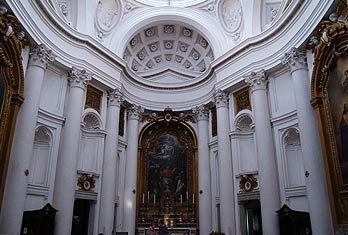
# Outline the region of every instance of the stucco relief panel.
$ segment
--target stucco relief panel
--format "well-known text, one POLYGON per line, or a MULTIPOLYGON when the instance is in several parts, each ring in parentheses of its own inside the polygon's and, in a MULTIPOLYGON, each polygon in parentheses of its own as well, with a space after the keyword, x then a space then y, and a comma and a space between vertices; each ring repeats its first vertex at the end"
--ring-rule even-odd
POLYGON ((95 16, 95 23, 98 30, 98 35, 100 36, 109 34, 114 27, 118 22, 121 14, 121 6, 119 1, 113 0, 99 0, 95 16))
POLYGON ((241 2, 238 0, 224 0, 220 3, 219 8, 219 16, 220 22, 222 25, 225 31, 232 36, 234 40, 239 40, 240 36, 241 27, 243 19, 243 15, 241 2))

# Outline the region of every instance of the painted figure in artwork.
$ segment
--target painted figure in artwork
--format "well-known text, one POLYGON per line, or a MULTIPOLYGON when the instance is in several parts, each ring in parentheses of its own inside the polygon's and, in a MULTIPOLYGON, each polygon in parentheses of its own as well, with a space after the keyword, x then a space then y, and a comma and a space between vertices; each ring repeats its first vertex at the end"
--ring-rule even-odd
POLYGON ((186 153, 185 149, 182 144, 178 141, 177 137, 169 134, 166 134, 161 136, 150 145, 150 148, 148 160, 148 185, 150 194, 154 194, 158 195, 157 199, 164 195, 164 191, 169 188, 172 195, 178 197, 186 187, 186 153))
POLYGON ((348 162, 348 103, 345 103, 344 105, 341 122, 340 123, 340 145, 340 161, 341 163, 348 162))

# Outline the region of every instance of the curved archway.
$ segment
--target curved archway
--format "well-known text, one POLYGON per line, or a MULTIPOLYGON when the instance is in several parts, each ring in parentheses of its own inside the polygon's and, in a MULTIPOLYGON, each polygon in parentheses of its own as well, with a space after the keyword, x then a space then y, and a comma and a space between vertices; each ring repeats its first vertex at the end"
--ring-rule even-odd
POLYGON ((149 222, 162 220, 166 221, 169 227, 175 226, 177 227, 198 228, 198 204, 196 203, 198 198, 198 178, 197 139, 193 129, 188 123, 182 120, 179 116, 167 109, 162 114, 149 123, 142 129, 139 140, 138 175, 137 192, 141 192, 137 195, 137 211, 136 224, 137 228, 146 226, 149 222))

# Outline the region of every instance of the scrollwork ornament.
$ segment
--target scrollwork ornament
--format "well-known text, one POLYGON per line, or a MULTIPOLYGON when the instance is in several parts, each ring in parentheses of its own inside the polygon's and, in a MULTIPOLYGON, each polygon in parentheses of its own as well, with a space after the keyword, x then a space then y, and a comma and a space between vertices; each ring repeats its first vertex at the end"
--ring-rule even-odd
POLYGON ((128 109, 128 119, 131 120, 137 120, 139 121, 144 111, 144 108, 138 105, 134 104, 132 104, 128 109))
POLYGON ((30 54, 29 64, 41 67, 44 69, 46 69, 48 63, 53 62, 55 59, 55 57, 51 50, 47 48, 44 44, 41 44, 31 49, 30 54))
POLYGON ((228 103, 228 98, 227 94, 223 91, 222 90, 217 90, 214 94, 214 96, 213 100, 215 103, 217 108, 223 107, 227 107, 228 103))
POLYGON ((122 104, 124 97, 123 97, 124 95, 122 91, 120 89, 116 88, 116 89, 110 92, 108 96, 108 105, 111 106, 116 106, 120 107, 121 103, 122 104))
POLYGON ((306 51, 303 48, 299 49, 293 47, 289 52, 285 53, 284 57, 281 59, 282 63, 282 64, 291 66, 290 67, 292 72, 299 69, 306 69, 307 67, 306 51))
POLYGON ((208 121, 209 117, 209 111, 207 107, 205 106, 207 105, 199 105, 201 106, 197 106, 192 109, 193 114, 195 114, 195 119, 196 117, 197 121, 199 121, 203 120, 204 121, 208 121))
POLYGON ((260 89, 264 89, 265 91, 268 81, 266 74, 264 70, 262 70, 258 72, 252 72, 250 75, 246 76, 245 77, 245 82, 249 84, 251 88, 252 92, 253 91, 260 89))
POLYGON ((73 67, 71 71, 69 73, 69 79, 68 77, 69 85, 72 87, 78 87, 84 89, 85 89, 88 82, 89 81, 91 80, 93 75, 85 70, 80 70, 74 67, 73 67))

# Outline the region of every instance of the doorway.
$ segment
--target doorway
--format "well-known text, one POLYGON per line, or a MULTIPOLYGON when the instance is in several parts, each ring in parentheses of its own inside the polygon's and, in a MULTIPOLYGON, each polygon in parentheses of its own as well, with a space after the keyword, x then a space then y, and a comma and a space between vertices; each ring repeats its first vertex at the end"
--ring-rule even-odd
POLYGON ((261 213, 261 209, 259 200, 253 200, 249 201, 245 201, 243 204, 244 210, 244 220, 245 234, 248 235, 262 235, 262 226, 261 213))
POLYGON ((74 203, 73 219, 72 224, 72 230, 71 235, 88 235, 89 219, 90 207, 90 203, 88 200, 80 199, 76 199, 74 203))

